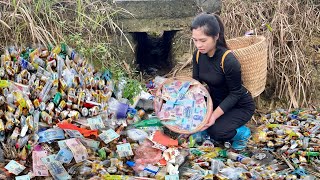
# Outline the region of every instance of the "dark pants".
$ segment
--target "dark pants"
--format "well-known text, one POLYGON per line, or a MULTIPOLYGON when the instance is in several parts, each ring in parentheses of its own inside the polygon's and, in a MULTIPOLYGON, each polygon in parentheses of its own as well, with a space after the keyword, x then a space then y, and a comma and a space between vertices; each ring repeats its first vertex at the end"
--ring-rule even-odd
POLYGON ((236 134, 236 129, 247 123, 251 118, 253 114, 255 109, 255 105, 250 93, 248 93, 242 97, 239 101, 233 108, 226 112, 215 121, 215 124, 208 128, 207 131, 211 138, 217 141, 228 141, 232 139, 236 134))

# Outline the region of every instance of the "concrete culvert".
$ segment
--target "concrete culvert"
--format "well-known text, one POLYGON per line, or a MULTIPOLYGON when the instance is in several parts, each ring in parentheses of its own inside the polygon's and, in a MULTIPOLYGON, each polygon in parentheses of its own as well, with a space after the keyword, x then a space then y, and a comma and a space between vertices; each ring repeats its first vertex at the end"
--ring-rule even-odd
POLYGON ((177 31, 165 31, 159 35, 147 33, 148 32, 136 32, 132 33, 134 39, 136 44, 136 63, 138 66, 139 70, 151 75, 155 74, 159 75, 163 75, 169 72, 172 68, 172 56, 171 52, 172 46, 172 41, 177 31))

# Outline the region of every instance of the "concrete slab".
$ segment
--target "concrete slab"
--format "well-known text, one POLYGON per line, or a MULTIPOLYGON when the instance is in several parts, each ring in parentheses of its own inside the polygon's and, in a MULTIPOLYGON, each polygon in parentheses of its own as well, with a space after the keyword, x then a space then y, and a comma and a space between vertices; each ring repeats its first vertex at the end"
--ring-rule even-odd
POLYGON ((221 8, 221 0, 113 0, 113 5, 118 8, 122 8, 126 10, 133 15, 118 14, 118 24, 122 27, 124 32, 155 32, 175 30, 181 30, 189 27, 193 17, 202 11, 211 12, 220 12, 221 8))

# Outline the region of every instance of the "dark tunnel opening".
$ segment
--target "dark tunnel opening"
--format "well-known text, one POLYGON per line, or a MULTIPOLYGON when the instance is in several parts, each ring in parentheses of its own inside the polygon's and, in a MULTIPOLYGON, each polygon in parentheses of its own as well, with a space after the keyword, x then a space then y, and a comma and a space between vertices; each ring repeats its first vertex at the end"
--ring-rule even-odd
POLYGON ((134 32, 133 37, 136 43, 136 63, 138 66, 138 70, 150 75, 163 75, 167 73, 171 70, 173 65, 172 60, 172 42, 175 35, 177 31, 164 31, 161 36, 151 35, 145 32, 134 32))

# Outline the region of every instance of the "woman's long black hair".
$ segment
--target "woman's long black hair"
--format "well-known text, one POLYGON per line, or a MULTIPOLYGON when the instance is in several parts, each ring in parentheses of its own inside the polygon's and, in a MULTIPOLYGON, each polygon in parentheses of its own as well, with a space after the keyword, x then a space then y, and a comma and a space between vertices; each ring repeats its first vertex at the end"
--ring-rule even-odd
POLYGON ((228 49, 224 34, 224 26, 219 16, 214 14, 215 15, 204 13, 197 15, 194 19, 191 25, 191 31, 198 28, 203 27, 204 31, 204 33, 208 36, 214 37, 218 35, 219 33, 219 37, 217 41, 217 46, 223 47, 228 49))

